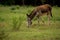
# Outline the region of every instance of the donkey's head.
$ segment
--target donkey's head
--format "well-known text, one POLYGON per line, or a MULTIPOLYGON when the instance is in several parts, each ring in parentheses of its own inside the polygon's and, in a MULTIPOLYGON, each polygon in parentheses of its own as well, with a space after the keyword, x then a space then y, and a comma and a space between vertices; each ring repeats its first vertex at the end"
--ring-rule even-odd
POLYGON ((27 15, 27 19, 28 25, 29 27, 32 23, 30 15, 26 14, 27 15))

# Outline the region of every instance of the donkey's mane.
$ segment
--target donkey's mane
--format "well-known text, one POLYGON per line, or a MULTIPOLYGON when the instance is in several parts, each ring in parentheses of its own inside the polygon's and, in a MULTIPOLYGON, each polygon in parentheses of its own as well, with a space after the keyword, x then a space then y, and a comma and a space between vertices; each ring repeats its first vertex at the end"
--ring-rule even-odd
POLYGON ((31 19, 32 20, 35 16, 37 12, 34 8, 33 10, 29 15, 29 16, 31 19))

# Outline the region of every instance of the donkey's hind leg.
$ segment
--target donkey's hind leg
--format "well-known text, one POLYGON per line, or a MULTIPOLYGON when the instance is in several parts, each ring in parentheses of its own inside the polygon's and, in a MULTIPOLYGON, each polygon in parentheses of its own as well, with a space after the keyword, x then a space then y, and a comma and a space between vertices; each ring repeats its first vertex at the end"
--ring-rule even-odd
POLYGON ((38 22, 39 25, 40 18, 41 17, 37 16, 38 22))
POLYGON ((48 21, 48 25, 50 25, 51 15, 50 17, 50 12, 47 13, 48 21))

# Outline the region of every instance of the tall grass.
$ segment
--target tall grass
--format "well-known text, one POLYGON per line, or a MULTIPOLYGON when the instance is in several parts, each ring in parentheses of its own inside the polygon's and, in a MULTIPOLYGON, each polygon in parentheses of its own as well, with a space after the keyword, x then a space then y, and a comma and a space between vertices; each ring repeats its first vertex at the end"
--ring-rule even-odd
POLYGON ((9 40, 9 33, 7 32, 6 31, 5 27, 4 22, 1 22, 4 20, 0 19, 1 20, 0 25, 0 40, 9 40))
POLYGON ((17 29, 18 31, 22 23, 22 18, 20 17, 18 18, 14 17, 13 20, 12 24, 13 22, 13 30, 17 31, 17 29))

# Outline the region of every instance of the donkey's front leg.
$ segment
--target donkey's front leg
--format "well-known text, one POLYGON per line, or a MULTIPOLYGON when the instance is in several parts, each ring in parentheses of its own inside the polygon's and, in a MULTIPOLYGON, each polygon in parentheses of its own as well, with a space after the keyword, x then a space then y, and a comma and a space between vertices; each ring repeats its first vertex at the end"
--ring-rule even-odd
POLYGON ((38 21, 38 25, 39 23, 40 17, 39 16, 39 12, 37 12, 36 16, 38 21))
POLYGON ((28 28, 32 25, 32 21, 28 21, 28 28))
POLYGON ((39 16, 37 16, 37 17, 38 21, 38 25, 40 20, 39 16))

